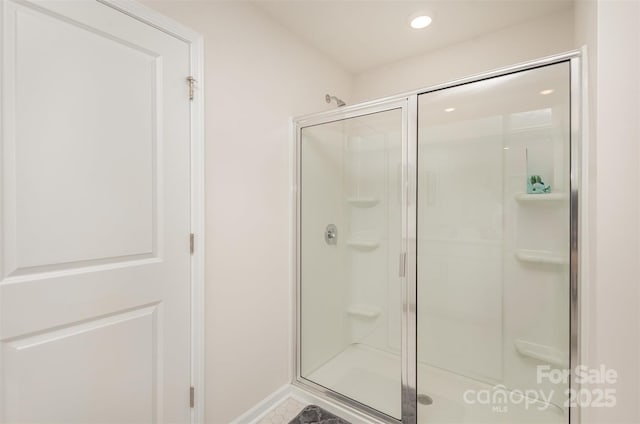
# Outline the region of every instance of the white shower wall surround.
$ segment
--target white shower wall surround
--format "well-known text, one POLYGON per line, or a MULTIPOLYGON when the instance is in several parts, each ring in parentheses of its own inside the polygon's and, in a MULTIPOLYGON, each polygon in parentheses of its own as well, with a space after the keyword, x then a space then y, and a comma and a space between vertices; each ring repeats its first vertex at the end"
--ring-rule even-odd
POLYGON ((570 227, 576 224, 571 194, 577 195, 576 167, 570 168, 572 151, 580 141, 569 131, 579 109, 569 101, 580 94, 570 91, 570 69, 577 70, 578 54, 568 54, 465 81, 390 99, 388 104, 377 102, 297 119, 297 172, 298 178, 296 364, 294 383, 364 411, 382 421, 426 424, 431 422, 578 423, 576 414, 565 406, 567 385, 536 381, 538 366, 565 369, 579 357, 570 336, 577 331, 577 304, 570 304, 570 287, 577 293, 577 262, 569 263, 570 246, 577 247, 577 236, 570 239, 570 227), (467 401, 465 392, 495 391, 504 389, 506 394, 535 389, 543 396, 528 409, 522 402, 502 409, 467 401), (551 188, 550 194, 527 194, 527 182, 531 175, 540 175, 551 188), (329 223, 338 228, 337 244, 329 246, 322 235, 329 223), (417 294, 411 292, 409 263, 417 264, 417 294), (418 368, 412 372, 410 347, 412 336, 418 368), (411 235, 411 210, 417 211, 417 231, 411 235), (432 404, 418 404, 417 395, 428 395, 432 404), (417 154, 412 164, 410 143, 417 143, 417 154), (404 256, 417 249, 417 256, 404 263, 404 256))

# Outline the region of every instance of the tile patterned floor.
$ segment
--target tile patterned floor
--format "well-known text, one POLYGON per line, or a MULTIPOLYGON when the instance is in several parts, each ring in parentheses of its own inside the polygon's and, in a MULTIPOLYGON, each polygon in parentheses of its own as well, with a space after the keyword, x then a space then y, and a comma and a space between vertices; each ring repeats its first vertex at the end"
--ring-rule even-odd
POLYGON ((273 409, 264 417, 260 420, 258 424, 288 424, 306 405, 292 398, 287 398, 273 409))

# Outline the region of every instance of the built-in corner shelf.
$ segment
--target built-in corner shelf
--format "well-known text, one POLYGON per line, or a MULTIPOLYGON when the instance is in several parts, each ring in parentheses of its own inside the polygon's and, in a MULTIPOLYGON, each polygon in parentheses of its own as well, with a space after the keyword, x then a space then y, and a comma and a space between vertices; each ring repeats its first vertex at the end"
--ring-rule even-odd
POLYGON ((360 318, 365 319, 371 320, 377 318, 381 312, 379 307, 370 305, 366 305, 356 304, 357 305, 352 305, 347 308, 347 313, 348 315, 360 318))
POLYGON ((379 247, 380 242, 376 240, 366 239, 353 238, 346 241, 346 244, 350 247, 354 249, 364 251, 368 251, 373 250, 379 247))
POLYGON ((374 206, 378 204, 379 203, 379 199, 374 197, 349 197, 351 198, 347 198, 347 202, 353 206, 361 208, 369 208, 374 206))
POLYGON ((563 265, 568 264, 568 259, 566 256, 559 254, 555 252, 535 250, 517 249, 515 253, 516 258, 522 262, 540 264, 563 265))
POLYGON ((537 194, 519 193, 515 194, 515 199, 520 203, 528 203, 551 202, 555 202, 562 201, 567 199, 567 193, 547 193, 537 194))
POLYGON ((568 368, 568 354, 550 346, 544 345, 523 340, 516 339, 514 342, 516 349, 520 354, 555 366, 561 368, 568 368))

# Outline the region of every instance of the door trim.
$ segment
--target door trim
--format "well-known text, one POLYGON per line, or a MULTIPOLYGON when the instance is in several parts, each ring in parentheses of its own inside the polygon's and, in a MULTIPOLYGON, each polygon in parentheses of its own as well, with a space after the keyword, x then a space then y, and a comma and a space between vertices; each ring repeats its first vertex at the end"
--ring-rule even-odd
MULTIPOLYGON (((191 102, 190 117, 190 211, 191 232, 195 234, 194 251, 191 257, 191 279, 190 283, 191 301, 191 385, 195 390, 194 405, 191 409, 191 424, 203 424, 205 420, 205 309, 205 265, 205 164, 204 65, 204 44, 202 35, 152 9, 132 0, 95 0, 121 12, 189 44, 191 77, 196 80, 195 94, 191 102)), ((189 235, 185 234, 185 248, 189 247, 189 235)), ((185 86, 187 82, 185 74, 185 86)))

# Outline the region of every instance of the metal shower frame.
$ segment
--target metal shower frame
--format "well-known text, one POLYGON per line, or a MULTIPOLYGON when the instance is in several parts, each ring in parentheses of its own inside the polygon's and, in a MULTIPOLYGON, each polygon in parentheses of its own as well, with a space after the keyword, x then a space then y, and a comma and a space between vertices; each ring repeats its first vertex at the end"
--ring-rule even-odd
MULTIPOLYGON (((417 222, 417 184, 411 182, 416 180, 418 138, 418 95, 560 63, 569 63, 570 69, 570 289, 570 370, 574 370, 581 360, 580 258, 581 252, 580 230, 582 222, 580 197, 581 189, 581 171, 583 115, 582 92, 582 56, 580 50, 565 53, 515 65, 390 97, 340 108, 335 110, 292 118, 293 144, 292 148, 294 165, 293 188, 292 274, 294 282, 293 295, 292 384, 310 392, 328 402, 336 402, 354 414, 372 422, 392 424, 417 424, 417 274, 416 242, 417 222), (402 156, 403 160, 402 175, 402 242, 403 252, 406 256, 406 273, 402 280, 401 385, 402 419, 398 420, 372 408, 302 377, 300 373, 301 354, 300 337, 300 211, 300 154, 301 132, 303 128, 386 111, 396 109, 402 110, 402 156)), ((580 410, 578 406, 569 406, 569 424, 580 424, 580 410)), ((569 388, 576 391, 580 389, 572 377, 569 388)))

